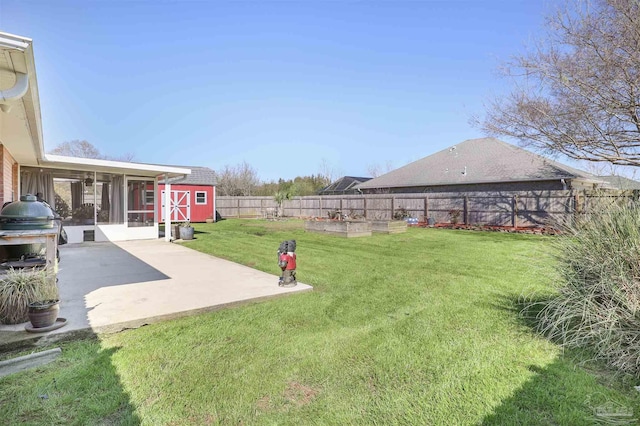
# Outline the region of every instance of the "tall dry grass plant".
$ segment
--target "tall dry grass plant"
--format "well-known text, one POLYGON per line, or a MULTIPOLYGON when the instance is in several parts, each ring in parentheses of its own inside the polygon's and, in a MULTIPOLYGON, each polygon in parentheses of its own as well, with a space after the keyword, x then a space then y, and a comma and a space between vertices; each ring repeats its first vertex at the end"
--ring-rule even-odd
POLYGON ((7 324, 16 324, 28 321, 28 304, 41 301, 56 300, 59 298, 58 288, 56 282, 54 274, 46 269, 37 269, 33 268, 15 269, 11 268, 4 274, 0 276, 0 323, 7 324))
POLYGON ((587 347, 594 351, 595 357, 606 361, 620 370, 638 375, 640 371, 640 202, 620 198, 565 227, 563 234, 557 237, 553 243, 558 262, 559 294, 546 303, 537 316, 539 331, 567 347, 587 347))

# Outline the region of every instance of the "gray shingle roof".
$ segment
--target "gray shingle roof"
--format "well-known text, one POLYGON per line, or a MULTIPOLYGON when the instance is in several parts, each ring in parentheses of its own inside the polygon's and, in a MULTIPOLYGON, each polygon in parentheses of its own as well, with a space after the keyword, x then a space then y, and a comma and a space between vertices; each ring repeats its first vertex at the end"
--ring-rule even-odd
POLYGON ((598 176, 598 179, 605 181, 610 186, 615 189, 626 190, 636 190, 640 189, 640 182, 635 180, 630 179, 622 176, 610 175, 612 176, 598 176))
POLYGON ((594 175, 562 164, 494 138, 481 138, 468 140, 421 159, 357 186, 359 188, 380 188, 468 184, 478 183, 553 180, 565 178, 582 178, 592 180, 598 180, 594 175))
MULTIPOLYGON (((191 170, 191 174, 181 178, 170 179, 170 184, 193 185, 202 185, 213 186, 216 184, 215 171, 207 167, 189 166, 178 166, 180 167, 187 168, 191 170)), ((164 183, 164 181, 160 181, 160 183, 164 183)))

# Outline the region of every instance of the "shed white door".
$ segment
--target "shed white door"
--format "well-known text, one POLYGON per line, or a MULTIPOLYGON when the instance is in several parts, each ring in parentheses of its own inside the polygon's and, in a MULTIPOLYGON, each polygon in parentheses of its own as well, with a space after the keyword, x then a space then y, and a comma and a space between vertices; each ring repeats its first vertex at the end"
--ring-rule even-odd
MULTIPOLYGON (((172 222, 181 222, 190 220, 190 191, 171 191, 170 204, 170 214, 172 222)), ((165 193, 164 189, 161 193, 162 205, 162 221, 165 222, 165 193)))

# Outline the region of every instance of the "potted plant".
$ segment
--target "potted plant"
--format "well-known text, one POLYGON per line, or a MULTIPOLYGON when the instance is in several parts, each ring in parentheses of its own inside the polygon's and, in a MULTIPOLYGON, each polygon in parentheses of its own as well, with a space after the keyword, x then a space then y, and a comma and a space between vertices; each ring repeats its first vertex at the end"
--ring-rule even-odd
MULTIPOLYGON (((10 268, 0 278, 0 322, 4 324, 16 324, 25 322, 29 319, 30 303, 34 306, 33 310, 39 315, 46 311, 49 317, 55 315, 49 325, 44 325, 45 327, 54 323, 57 317, 59 298, 58 289, 55 281, 55 277, 49 270, 40 268, 30 268, 18 269, 10 268)), ((40 319, 35 319, 36 323, 41 324, 40 319)), ((34 327, 39 326, 33 323, 34 327)))
POLYGON ((93 204, 82 204, 74 209, 72 213, 72 217, 74 221, 83 224, 93 224, 94 216, 94 208, 93 204))
POLYGON ((185 240, 192 240, 194 235, 194 228, 191 226, 189 221, 184 221, 186 222, 181 223, 179 231, 180 239, 185 240))
POLYGON ((98 213, 98 222, 103 223, 108 223, 109 221, 109 210, 107 209, 101 209, 98 213))

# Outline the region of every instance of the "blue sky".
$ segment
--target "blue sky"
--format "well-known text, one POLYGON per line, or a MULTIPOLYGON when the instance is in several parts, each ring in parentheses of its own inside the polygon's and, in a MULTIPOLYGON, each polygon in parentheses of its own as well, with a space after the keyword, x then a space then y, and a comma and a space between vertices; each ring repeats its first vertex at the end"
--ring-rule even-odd
POLYGON ((471 115, 482 113, 485 100, 506 89, 505 82, 495 75, 499 64, 525 48, 542 29, 544 15, 554 3, 550 0, 508 1, 263 1, 60 1, 0 0, 0 30, 33 38, 47 151, 64 141, 84 138, 112 157, 133 152, 137 162, 206 166, 217 169, 245 161, 254 167, 263 181, 317 173, 327 167, 335 174, 366 175, 370 164, 401 166, 467 139, 484 136, 468 124, 471 115))

